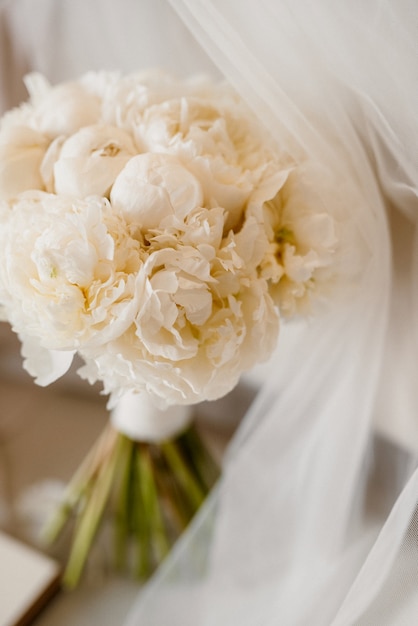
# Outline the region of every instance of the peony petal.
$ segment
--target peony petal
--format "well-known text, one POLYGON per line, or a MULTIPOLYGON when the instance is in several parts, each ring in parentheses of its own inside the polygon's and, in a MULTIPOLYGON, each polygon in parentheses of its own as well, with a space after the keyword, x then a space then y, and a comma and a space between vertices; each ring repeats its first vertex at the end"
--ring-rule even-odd
POLYGON ((70 367, 76 351, 62 351, 48 350, 42 347, 36 338, 25 335, 18 335, 22 343, 21 352, 24 359, 23 366, 30 375, 34 377, 37 385, 46 386, 54 382, 66 373, 70 367))
POLYGON ((40 172, 41 163, 48 145, 48 142, 44 135, 28 127, 20 126, 13 126, 4 128, 0 135, 0 200, 12 198, 24 191, 31 189, 44 189, 43 181, 40 172))

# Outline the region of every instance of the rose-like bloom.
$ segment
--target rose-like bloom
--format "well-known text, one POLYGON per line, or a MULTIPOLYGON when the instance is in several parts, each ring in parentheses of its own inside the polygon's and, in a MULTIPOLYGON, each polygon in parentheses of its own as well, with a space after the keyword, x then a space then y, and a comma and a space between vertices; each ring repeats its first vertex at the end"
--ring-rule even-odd
POLYGON ((95 123, 100 119, 101 100, 94 94, 88 92, 79 81, 67 82, 52 87, 42 75, 34 73, 26 76, 25 83, 29 91, 31 108, 26 107, 26 114, 29 118, 32 127, 52 139, 62 135, 69 136, 81 128, 95 123))
POLYGON ((36 338, 40 346, 49 350, 75 350, 81 345, 99 345, 124 332, 134 319, 139 295, 136 280, 136 273, 141 263, 138 242, 130 237, 123 220, 115 214, 106 200, 92 197, 84 201, 38 192, 22 193, 11 205, 2 205, 0 243, 0 300, 15 331, 22 335, 36 338))
POLYGON ((112 205, 121 213, 128 222, 139 227, 143 231, 158 228, 165 218, 173 215, 182 220, 194 209, 201 206, 203 198, 199 180, 184 167, 179 160, 170 155, 149 153, 138 155, 130 160, 115 181, 110 196, 112 205))
POLYGON ((249 271, 237 252, 240 247, 231 232, 227 239, 222 239, 223 209, 201 210, 189 216, 183 230, 172 228, 150 238, 148 256, 139 270, 141 282, 145 287, 134 323, 128 331, 99 350, 88 348, 80 351, 86 363, 79 373, 91 382, 101 380, 107 393, 113 394, 113 403, 123 392, 147 390, 161 406, 173 404, 189 404, 221 397, 235 386, 242 372, 268 357, 275 345, 278 331, 278 315, 267 289, 267 283, 254 272, 249 271), (190 243, 194 238, 190 231, 203 232, 207 234, 197 246, 185 244, 186 238, 190 243))
MULTIPOLYGON (((52 157, 49 167, 53 169, 53 175, 49 174, 45 166, 42 174, 48 179, 53 178, 53 188, 56 194, 65 194, 83 198, 89 195, 97 195, 107 197, 114 182, 120 172, 132 156, 137 155, 137 150, 132 138, 126 131, 114 126, 100 124, 84 127, 64 141, 59 147, 59 153, 56 158, 52 157)), ((51 151, 55 152, 55 146, 51 146, 51 151)))
MULTIPOLYGON (((80 82, 70 82, 52 87, 42 75, 33 72, 24 79, 31 99, 4 115, 0 123, 0 200, 12 198, 25 190, 41 190, 54 191, 52 179, 52 170, 66 137, 99 120, 101 103, 99 98, 85 89, 80 82)), ((68 167, 68 172, 61 173, 60 180, 68 174, 68 179, 64 185, 71 189, 71 193, 79 191, 76 186, 80 178, 89 178, 91 182, 96 181, 100 174, 91 164, 81 159, 75 168, 68 167)), ((76 146, 75 139, 66 150, 69 156, 87 157, 88 141, 84 140, 84 144, 76 146)), ((123 133, 124 143, 129 145, 129 157, 137 152, 132 139, 120 130, 115 129, 117 147, 123 133)), ((97 150, 110 150, 103 137, 97 141, 97 150)), ((113 178, 108 185, 108 189, 125 162, 121 162, 117 171, 113 170, 113 178)), ((94 190, 80 196, 94 194, 98 186, 97 181, 94 190)))
POLYGON ((124 76, 116 72, 88 72, 81 77, 79 82, 89 93, 99 98, 101 102, 102 122, 123 128, 127 130, 131 128, 133 124, 137 123, 145 109, 151 105, 162 102, 176 95, 184 94, 185 86, 185 81, 178 81, 171 75, 162 71, 155 70, 135 73, 124 76))
POLYGON ((40 172, 40 167, 49 142, 45 136, 27 126, 18 126, 6 126, 0 134, 0 200, 12 198, 23 191, 31 189, 43 189, 43 182, 40 172))
POLYGON ((135 137, 139 146, 153 152, 167 152, 178 156, 201 183, 203 192, 203 201, 205 207, 222 206, 226 211, 225 231, 238 228, 243 218, 243 210, 251 194, 264 174, 265 170, 274 162, 278 170, 278 163, 272 151, 266 147, 265 138, 246 109, 231 92, 218 88, 219 100, 191 96, 174 99, 152 106, 145 110, 139 123, 134 128, 135 137))
POLYGON ((271 292, 283 314, 289 316, 299 312, 307 312, 311 309, 312 297, 318 295, 322 288, 327 288, 335 271, 335 255, 339 244, 338 225, 335 218, 338 196, 335 189, 326 187, 326 173, 319 169, 308 165, 301 165, 288 171, 286 181, 277 195, 263 205, 266 232, 270 242, 269 251, 260 265, 262 275, 271 282, 271 292))
POLYGON ((101 112, 103 122, 121 127, 126 130, 130 130, 138 125, 145 110, 150 107, 176 98, 187 97, 200 97, 207 100, 219 101, 227 93, 230 99, 232 90, 224 85, 220 86, 214 84, 213 80, 203 75, 193 76, 186 79, 179 79, 175 76, 161 70, 152 69, 130 74, 124 76, 116 72, 88 72, 79 79, 80 84, 91 94, 101 99, 101 112))
POLYGON ((278 316, 264 283, 256 280, 237 297, 230 296, 225 307, 217 308, 202 328, 197 353, 192 357, 172 362, 160 356, 152 357, 133 330, 106 345, 106 349, 94 354, 92 350, 82 353, 86 364, 78 373, 92 383, 98 380, 103 382, 105 392, 112 395, 111 404, 115 403, 125 392, 146 390, 161 408, 175 404, 186 405, 219 398, 233 389, 243 372, 269 356, 277 341, 278 325, 278 316))

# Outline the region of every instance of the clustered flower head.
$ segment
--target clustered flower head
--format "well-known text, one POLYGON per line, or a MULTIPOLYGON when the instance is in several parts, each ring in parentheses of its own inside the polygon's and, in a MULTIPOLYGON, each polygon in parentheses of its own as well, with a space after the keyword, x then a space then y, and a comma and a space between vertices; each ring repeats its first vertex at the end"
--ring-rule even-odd
POLYGON ((268 357, 275 346, 281 313, 290 316, 309 309, 312 298, 334 279, 334 263, 339 244, 338 220, 321 192, 321 174, 306 164, 298 164, 269 141, 252 114, 228 86, 201 79, 182 81, 158 72, 126 76, 98 72, 52 88, 40 74, 27 77, 30 100, 2 117, 0 130, 0 313, 20 336, 26 369, 43 385, 66 372, 76 352, 85 360, 79 374, 91 382, 100 380, 114 402, 125 392, 147 390, 160 405, 189 404, 222 396, 233 388, 243 371, 268 357))

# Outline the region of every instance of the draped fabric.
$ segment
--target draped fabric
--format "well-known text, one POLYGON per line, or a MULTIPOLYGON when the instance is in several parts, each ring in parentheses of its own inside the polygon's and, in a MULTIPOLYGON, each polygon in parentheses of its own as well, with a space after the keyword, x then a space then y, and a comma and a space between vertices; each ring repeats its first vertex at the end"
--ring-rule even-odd
POLYGON ((265 370, 265 383, 231 445, 218 489, 163 567, 140 596, 126 625, 238 625, 291 626, 409 625, 416 622, 418 614, 417 505, 418 499, 416 357, 416 226, 418 177, 417 38, 418 12, 412 2, 281 1, 242 2, 173 0, 173 5, 202 46, 263 121, 274 138, 291 146, 295 158, 304 153, 332 168, 361 199, 359 223, 370 253, 354 296, 312 321, 285 326, 274 357, 265 370))

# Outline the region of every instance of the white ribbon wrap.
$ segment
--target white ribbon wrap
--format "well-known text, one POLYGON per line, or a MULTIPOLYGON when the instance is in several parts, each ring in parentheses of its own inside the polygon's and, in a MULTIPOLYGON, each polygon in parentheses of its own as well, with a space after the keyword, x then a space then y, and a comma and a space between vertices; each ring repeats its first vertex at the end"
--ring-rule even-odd
POLYGON ((188 426, 192 418, 192 406, 171 406, 166 409, 157 408, 148 394, 126 393, 111 412, 111 424, 119 431, 133 440, 150 443, 158 443, 176 436, 188 426))

